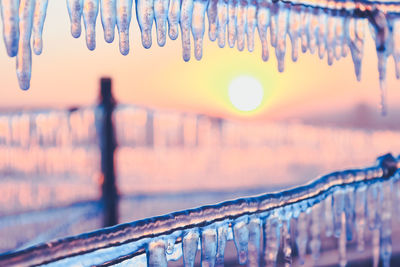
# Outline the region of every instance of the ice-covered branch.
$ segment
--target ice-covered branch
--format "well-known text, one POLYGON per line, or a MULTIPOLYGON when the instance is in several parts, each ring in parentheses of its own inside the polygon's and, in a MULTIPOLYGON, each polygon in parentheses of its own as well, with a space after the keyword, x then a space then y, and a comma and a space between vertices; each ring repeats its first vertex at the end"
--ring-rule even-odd
POLYGON ((305 248, 309 241, 313 258, 317 259, 320 251, 323 228, 326 236, 335 236, 338 240, 341 265, 346 263, 346 241, 352 239, 353 231, 357 233, 358 248, 363 251, 365 242, 363 234, 367 226, 373 231, 377 232, 377 237, 382 242, 372 243, 373 250, 378 251, 377 260, 381 251, 381 257, 387 264, 391 255, 391 237, 392 201, 400 201, 400 185, 398 169, 398 160, 389 154, 378 158, 378 165, 368 168, 336 172, 322 177, 308 184, 285 191, 229 201, 214 205, 181 211, 162 216, 129 223, 43 244, 20 251, 0 256, 0 266, 28 266, 44 264, 51 266, 71 266, 79 263, 80 266, 109 266, 121 263, 137 266, 167 266, 168 260, 178 260, 183 254, 185 266, 192 266, 198 249, 201 249, 201 260, 206 265, 223 264, 226 240, 234 240, 238 253, 239 262, 244 265, 247 261, 257 267, 260 261, 272 264, 277 260, 278 251, 281 246, 286 260, 291 261, 291 240, 295 237, 300 257, 304 260, 305 248), (310 238, 306 229, 308 218, 311 223, 310 238), (262 250, 260 245, 261 235, 264 240, 262 250), (290 227, 298 227, 293 231, 289 231, 290 227), (282 235, 283 245, 279 245, 282 235), (298 224, 291 225, 294 219, 298 224))
MULTIPOLYGON (((275 49, 279 71, 283 71, 286 52, 286 36, 290 37, 292 50, 291 57, 293 61, 297 61, 300 47, 303 53, 308 51, 313 54, 317 51, 320 58, 326 57, 329 65, 351 53, 357 79, 361 80, 361 67, 366 26, 370 26, 371 33, 376 43, 379 77, 383 96, 385 95, 386 63, 389 57, 394 57, 397 78, 400 78, 400 3, 395 1, 382 1, 297 0, 283 1, 259 0, 136 0, 137 19, 141 33, 142 44, 146 49, 152 46, 152 29, 154 21, 156 29, 158 46, 165 46, 167 31, 170 39, 175 40, 178 36, 178 26, 180 24, 183 60, 188 61, 191 57, 191 34, 194 42, 194 54, 197 61, 202 58, 202 49, 205 30, 205 17, 208 17, 208 36, 211 41, 218 40, 219 47, 224 47, 227 42, 230 47, 237 46, 238 50, 244 50, 246 42, 248 51, 253 51, 256 29, 262 46, 262 58, 265 62, 269 56, 268 48, 269 44, 275 49)), ((42 50, 42 33, 48 0, 0 0, 3 28, 3 36, 8 55, 12 57, 17 56, 17 72, 21 89, 28 89, 30 84, 31 60, 31 51, 30 42, 32 38, 34 53, 39 55, 42 50)), ((129 28, 131 20, 133 0, 66 0, 71 23, 71 32, 73 37, 78 38, 81 34, 81 21, 83 20, 86 31, 86 46, 91 50, 95 49, 95 27, 98 14, 100 13, 105 42, 113 42, 116 27, 119 34, 120 54, 127 55, 129 51, 129 28)), ((381 103, 384 109, 384 96, 381 103)))

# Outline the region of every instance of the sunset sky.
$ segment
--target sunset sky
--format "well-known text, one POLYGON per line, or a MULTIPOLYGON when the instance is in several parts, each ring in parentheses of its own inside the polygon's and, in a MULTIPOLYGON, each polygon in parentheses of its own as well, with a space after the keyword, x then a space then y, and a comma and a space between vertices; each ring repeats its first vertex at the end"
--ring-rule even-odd
MULTIPOLYGON (((131 53, 127 56, 119 55, 117 35, 113 44, 105 44, 99 18, 97 25, 97 48, 93 53, 86 48, 84 36, 74 40, 70 33, 69 19, 64 1, 50 1, 44 31, 44 50, 42 56, 33 56, 33 68, 31 90, 23 91, 19 89, 15 71, 15 59, 7 57, 3 42, 0 45, 0 71, 1 91, 0 108, 57 107, 65 107, 73 105, 88 105, 95 102, 98 94, 98 79, 102 76, 111 76, 114 81, 114 94, 119 102, 221 115, 231 117, 264 118, 280 118, 346 110, 362 102, 375 106, 378 113, 379 97, 377 62, 373 42, 368 32, 368 39, 366 45, 361 83, 356 81, 350 56, 328 67, 326 58, 322 61, 315 55, 301 54, 297 63, 291 62, 290 56, 291 48, 288 41, 285 73, 278 73, 274 51, 270 49, 270 60, 266 62, 261 61, 261 52, 257 34, 255 51, 251 53, 229 48, 220 49, 216 43, 210 42, 206 36, 202 61, 196 61, 193 56, 189 63, 183 62, 181 54, 181 40, 172 41, 168 39, 165 47, 159 49, 153 37, 153 46, 148 51, 142 47, 136 17, 132 17, 131 32, 131 53), (228 86, 232 79, 241 75, 253 76, 261 82, 265 90, 263 103, 256 111, 244 113, 237 110, 229 101, 228 86)), ((395 79, 393 59, 389 58, 388 81, 389 112, 400 105, 400 81, 395 79)))

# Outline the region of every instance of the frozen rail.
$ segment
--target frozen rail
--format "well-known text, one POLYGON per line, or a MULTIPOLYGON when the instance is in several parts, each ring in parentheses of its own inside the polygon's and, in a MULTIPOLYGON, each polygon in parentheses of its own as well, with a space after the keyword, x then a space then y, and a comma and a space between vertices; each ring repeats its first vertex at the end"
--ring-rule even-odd
POLYGON ((137 221, 38 245, 21 251, 0 255, 0 265, 5 266, 68 266, 72 265, 87 266, 122 266, 126 264, 134 266, 167 266, 168 261, 178 259, 183 256, 185 266, 193 266, 196 254, 199 249, 204 266, 223 265, 224 253, 227 240, 234 240, 240 265, 247 263, 252 266, 275 263, 280 246, 286 262, 290 264, 292 260, 290 241, 294 239, 298 248, 298 255, 301 261, 305 256, 307 243, 310 242, 312 258, 317 258, 320 252, 322 235, 334 236, 338 239, 339 261, 341 266, 346 266, 346 242, 356 237, 358 250, 365 249, 364 233, 367 227, 373 232, 372 244, 374 266, 381 259, 384 266, 389 266, 392 248, 391 233, 392 209, 399 209, 392 203, 400 201, 399 160, 388 154, 378 158, 376 165, 371 167, 331 173, 307 184, 286 191, 233 200, 214 205, 181 211, 162 216, 137 221), (291 220, 296 220, 296 235, 291 235, 291 220), (306 229, 308 216, 310 221, 310 237, 306 229), (283 243, 279 245, 281 238, 283 243))

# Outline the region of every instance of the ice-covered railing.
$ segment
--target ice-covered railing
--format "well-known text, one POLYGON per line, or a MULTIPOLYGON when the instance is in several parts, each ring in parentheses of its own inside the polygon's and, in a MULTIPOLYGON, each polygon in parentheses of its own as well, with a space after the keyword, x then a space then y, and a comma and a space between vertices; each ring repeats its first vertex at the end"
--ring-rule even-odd
MULTIPOLYGON (((391 56, 395 59, 396 77, 400 78, 400 2, 381 0, 374 1, 364 0, 293 0, 283 1, 261 0, 136 0, 136 15, 141 32, 142 43, 145 48, 150 48, 152 44, 152 26, 155 22, 158 46, 164 46, 167 34, 173 40, 177 39, 180 26, 184 61, 188 61, 191 56, 191 34, 193 34, 195 59, 201 60, 205 28, 205 16, 207 12, 209 29, 208 34, 211 41, 218 40, 219 47, 224 47, 227 40, 229 46, 234 47, 236 42, 238 50, 244 50, 246 41, 248 51, 253 51, 256 27, 262 46, 262 59, 266 61, 269 57, 268 42, 275 48, 279 71, 284 71, 284 59, 286 52, 286 37, 289 36, 292 44, 292 60, 297 61, 300 47, 302 52, 318 53, 321 59, 327 55, 328 65, 351 53, 354 64, 356 76, 360 79, 366 26, 368 26, 375 41, 378 58, 379 77, 384 97, 387 58, 391 56)), ((17 74, 21 89, 30 88, 31 68, 31 38, 33 45, 33 50, 38 56, 42 51, 42 34, 48 0, 0 0, 3 23, 3 35, 8 55, 17 58, 17 74)), ((121 54, 126 55, 129 51, 129 31, 133 5, 132 0, 66 0, 70 17, 72 37, 78 38, 81 34, 81 23, 82 17, 86 30, 86 46, 91 50, 95 50, 95 24, 100 9, 105 42, 113 42, 116 27, 119 34, 119 45, 121 54)))
POLYGON ((239 263, 257 267, 260 262, 269 265, 275 263, 280 248, 287 266, 292 262, 292 241, 296 243, 300 263, 304 261, 308 244, 314 261, 319 257, 323 235, 336 237, 338 242, 339 262, 341 266, 346 266, 346 241, 353 239, 357 239, 357 249, 361 251, 366 248, 365 232, 369 229, 372 233, 372 252, 374 266, 378 266, 379 260, 383 261, 383 266, 389 266, 392 249, 391 233, 392 207, 398 215, 398 205, 394 204, 400 201, 399 161, 388 154, 379 158, 377 166, 333 173, 322 177, 306 185, 281 192, 233 200, 214 205, 172 213, 167 215, 129 223, 43 244, 20 251, 0 256, 0 266, 34 266, 44 264, 48 266, 69 266, 73 265, 86 266, 167 266, 167 261, 176 260, 183 257, 184 266, 193 266, 197 251, 200 250, 202 266, 223 265, 225 248, 228 241, 233 239, 236 247, 239 263), (310 225, 310 235, 307 233, 310 225), (294 232, 290 227, 296 227, 294 232))

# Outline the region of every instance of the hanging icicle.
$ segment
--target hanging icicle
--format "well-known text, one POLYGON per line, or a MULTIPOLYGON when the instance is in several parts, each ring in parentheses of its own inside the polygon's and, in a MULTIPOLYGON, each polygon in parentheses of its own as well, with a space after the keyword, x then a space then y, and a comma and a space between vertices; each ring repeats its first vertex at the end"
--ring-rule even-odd
MULTIPOLYGON (((291 61, 297 61, 299 54, 298 42, 301 42, 301 50, 313 54, 317 51, 321 59, 326 56, 329 65, 351 53, 357 80, 361 80, 361 72, 365 35, 365 27, 367 20, 370 27, 372 36, 375 41, 378 60, 379 83, 381 90, 381 110, 384 115, 387 109, 386 65, 389 57, 394 57, 396 77, 400 80, 400 3, 393 2, 377 1, 378 5, 367 2, 346 5, 340 0, 334 0, 337 5, 328 0, 323 0, 302 5, 297 1, 243 0, 136 0, 137 20, 140 28, 143 47, 150 48, 152 44, 152 26, 155 22, 158 46, 165 46, 168 22, 168 34, 171 40, 178 38, 178 25, 181 29, 182 49, 183 60, 189 61, 191 57, 190 35, 193 34, 194 46, 194 55, 197 60, 202 59, 206 12, 209 26, 208 35, 211 41, 218 40, 219 47, 224 47, 227 38, 228 45, 233 48, 236 44, 239 51, 244 50, 246 41, 248 50, 253 51, 255 46, 254 41, 255 28, 257 28, 262 50, 262 60, 267 61, 269 57, 268 39, 275 52, 280 73, 284 71, 286 50, 286 37, 289 36, 292 44, 291 61)), ((43 46, 42 35, 46 14, 48 0, 0 0, 1 15, 3 22, 3 37, 7 53, 11 57, 17 56, 17 75, 21 89, 28 89, 30 85, 32 60, 30 42, 32 38, 34 54, 41 55, 43 46)), ((132 0, 66 0, 71 24, 71 35, 77 39, 81 34, 81 22, 82 16, 86 30, 86 42, 89 50, 94 50, 96 46, 95 29, 98 13, 100 10, 105 42, 109 43, 114 41, 115 27, 117 25, 119 36, 119 48, 122 55, 129 54, 129 28, 131 22, 132 0)))

